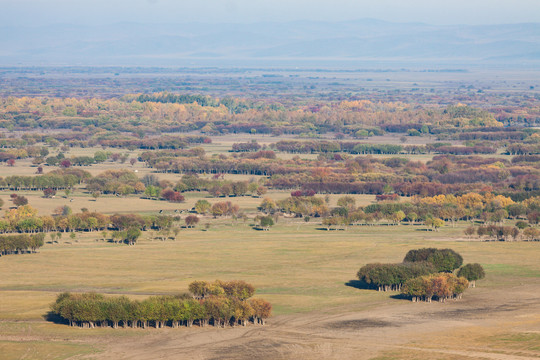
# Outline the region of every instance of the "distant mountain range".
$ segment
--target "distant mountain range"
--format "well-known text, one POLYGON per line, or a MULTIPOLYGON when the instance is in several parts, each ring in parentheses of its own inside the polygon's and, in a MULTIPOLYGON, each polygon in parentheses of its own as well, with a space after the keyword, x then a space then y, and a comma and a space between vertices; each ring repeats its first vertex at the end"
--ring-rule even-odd
POLYGON ((83 26, 62 24, 38 27, 0 27, 0 65, 172 65, 201 61, 217 63, 224 61, 233 64, 235 60, 241 61, 264 62, 271 65, 273 61, 346 61, 377 61, 439 63, 450 64, 454 63, 473 64, 480 62, 508 65, 536 64, 540 62, 540 23, 470 26, 437 26, 419 23, 394 23, 370 19, 336 22, 303 21, 280 23, 238 24, 213 24, 191 23, 163 24, 119 23, 106 26, 83 26))

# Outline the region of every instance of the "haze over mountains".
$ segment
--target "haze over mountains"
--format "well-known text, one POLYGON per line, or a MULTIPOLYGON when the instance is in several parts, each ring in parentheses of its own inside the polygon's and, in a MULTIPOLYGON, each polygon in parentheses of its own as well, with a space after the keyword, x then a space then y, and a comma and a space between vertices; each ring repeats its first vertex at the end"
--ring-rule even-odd
POLYGON ((206 24, 200 23, 166 24, 119 23, 106 26, 85 26, 61 24, 37 27, 0 27, 0 65, 171 65, 236 63, 270 64, 281 61, 318 63, 326 61, 337 62, 419 62, 425 64, 474 64, 478 62, 508 66, 534 66, 540 64, 540 23, 467 26, 438 26, 419 23, 395 23, 369 19, 355 21, 333 22, 301 21, 282 23, 234 24, 206 24))

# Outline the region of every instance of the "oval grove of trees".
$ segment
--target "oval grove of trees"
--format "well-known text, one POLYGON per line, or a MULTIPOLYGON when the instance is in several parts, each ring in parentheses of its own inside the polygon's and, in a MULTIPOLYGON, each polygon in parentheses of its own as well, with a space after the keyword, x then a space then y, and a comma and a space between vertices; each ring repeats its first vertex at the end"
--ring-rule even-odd
POLYGON ((460 298, 465 289, 469 286, 469 281, 473 282, 484 277, 485 273, 480 264, 468 264, 462 267, 463 259, 461 255, 450 249, 423 248, 415 250, 410 250, 406 255, 402 263, 392 264, 383 264, 377 263, 364 265, 357 273, 358 279, 371 287, 376 288, 380 291, 398 291, 416 301, 420 299, 430 302, 434 297, 441 301, 451 298, 460 298), (457 276, 452 273, 459 268, 457 276))

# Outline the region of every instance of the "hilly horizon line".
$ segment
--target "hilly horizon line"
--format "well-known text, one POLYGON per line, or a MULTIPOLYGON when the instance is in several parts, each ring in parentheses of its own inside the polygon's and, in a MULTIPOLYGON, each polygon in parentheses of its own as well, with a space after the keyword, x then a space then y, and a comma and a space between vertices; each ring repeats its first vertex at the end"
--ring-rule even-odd
POLYGON ((106 26, 126 24, 135 25, 162 25, 160 26, 199 24, 202 25, 246 25, 269 24, 315 23, 326 23, 330 24, 337 23, 347 23, 372 22, 392 24, 413 25, 421 25, 439 27, 491 27, 502 26, 525 25, 540 25, 540 22, 505 22, 489 24, 468 24, 464 23, 448 24, 439 24, 417 21, 392 21, 369 17, 350 20, 314 20, 306 19, 279 21, 277 20, 255 21, 207 21, 161 22, 132 21, 124 20, 97 24, 62 22, 56 22, 47 24, 31 25, 12 25, 4 26, 0 25, 0 28, 37 28, 55 26, 72 26, 85 27, 106 26))
POLYGON ((64 23, 37 26, 1 27, 9 36, 0 37, 0 65, 23 64, 132 65, 162 65, 206 59, 217 62, 225 60, 278 61, 286 60, 309 61, 327 60, 332 61, 413 61, 437 63, 454 62, 476 63, 480 61, 519 64, 540 61, 540 23, 524 23, 493 25, 433 25, 415 22, 409 23, 399 23, 369 18, 359 20, 331 21, 301 20, 297 21, 244 23, 187 22, 169 23, 118 22, 105 25, 80 25, 64 23))

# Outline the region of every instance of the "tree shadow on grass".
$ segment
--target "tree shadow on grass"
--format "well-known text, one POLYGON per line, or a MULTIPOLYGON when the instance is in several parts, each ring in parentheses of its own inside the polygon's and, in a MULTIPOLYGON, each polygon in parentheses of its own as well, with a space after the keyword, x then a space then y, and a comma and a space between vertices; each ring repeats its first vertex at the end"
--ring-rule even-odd
POLYGON ((374 287, 369 284, 366 283, 366 282, 359 280, 350 280, 344 284, 346 286, 358 289, 367 290, 374 290, 374 287))
POLYGON ((51 311, 50 311, 43 315, 44 320, 56 324, 69 324, 69 322, 65 319, 63 318, 59 315, 51 311))
POLYGON ((411 300, 410 296, 403 294, 399 293, 395 293, 397 294, 390 295, 390 298, 400 300, 411 300))

